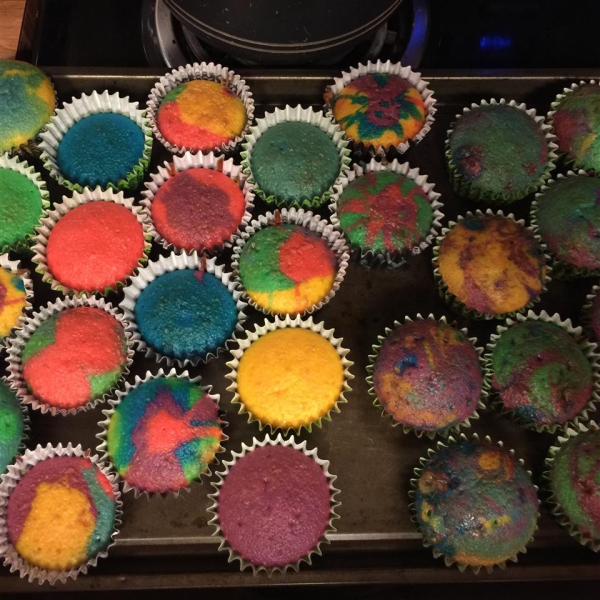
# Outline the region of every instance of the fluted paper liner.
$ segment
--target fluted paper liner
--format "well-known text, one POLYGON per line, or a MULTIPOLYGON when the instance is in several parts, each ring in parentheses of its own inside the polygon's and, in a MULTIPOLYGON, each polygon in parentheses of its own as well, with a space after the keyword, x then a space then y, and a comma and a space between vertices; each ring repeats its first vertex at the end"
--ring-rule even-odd
POLYGON ((85 296, 77 299, 68 297, 51 302, 26 318, 21 327, 14 332, 7 342, 8 358, 8 383, 22 403, 44 413, 48 412, 53 415, 59 414, 63 416, 89 410, 109 397, 110 391, 94 399, 82 406, 67 409, 50 405, 39 399, 29 390, 23 375, 22 353, 26 344, 32 335, 43 322, 65 310, 77 307, 90 307, 102 310, 114 317, 123 328, 127 347, 127 360, 120 377, 111 389, 117 388, 126 377, 131 367, 134 355, 133 340, 124 317, 118 310, 102 298, 94 296, 85 296))
POLYGON ((32 302, 34 297, 33 284, 28 269, 22 269, 20 261, 12 261, 8 254, 0 254, 0 267, 9 271, 14 274, 18 275, 22 281, 25 289, 25 306, 22 311, 21 315, 17 318, 17 322, 10 332, 4 338, 0 338, 0 349, 6 345, 7 338, 17 329, 21 327, 27 316, 32 310, 32 302))
POLYGON ((240 452, 232 451, 232 459, 228 461, 223 461, 224 470, 217 473, 218 481, 211 483, 216 491, 208 496, 214 502, 207 510, 214 515, 208 522, 216 528, 212 536, 217 538, 220 543, 219 550, 229 552, 228 562, 240 561, 240 572, 250 567, 255 575, 264 570, 270 578, 274 573, 285 573, 289 568, 297 572, 303 562, 312 565, 312 559, 314 555, 322 555, 321 545, 330 543, 329 535, 337 530, 332 522, 340 518, 336 511, 342 503, 335 498, 341 491, 334 487, 336 476, 329 472, 330 462, 318 457, 316 448, 308 449, 306 441, 298 442, 293 435, 286 439, 279 433, 276 438, 266 435, 261 441, 254 437, 250 446, 243 443, 240 452), (282 567, 267 567, 260 565, 256 565, 242 558, 230 547, 222 532, 219 522, 218 508, 220 489, 230 470, 237 461, 257 448, 267 446, 290 446, 300 451, 305 455, 313 459, 322 469, 328 481, 331 495, 331 505, 329 525, 317 545, 305 556, 295 563, 286 565, 282 567))
POLYGON ((178 253, 172 252, 168 257, 160 256, 157 261, 150 261, 146 267, 140 270, 124 290, 124 298, 119 305, 129 322, 127 329, 131 334, 137 350, 154 359, 159 363, 164 362, 169 368, 176 364, 181 368, 205 363, 228 350, 231 343, 236 341, 237 334, 243 331, 242 325, 246 318, 243 311, 247 304, 242 299, 242 292, 238 290, 230 272, 226 271, 224 265, 217 264, 215 257, 206 259, 199 257, 196 252, 189 253, 183 252, 178 253), (225 284, 237 305, 238 319, 231 335, 222 346, 202 357, 180 359, 168 357, 151 347, 141 336, 135 317, 135 304, 143 290, 153 281, 165 273, 185 269, 192 269, 197 270, 203 268, 225 284))
POLYGON ((349 142, 341 128, 324 115, 322 111, 315 111, 312 107, 304 108, 300 105, 293 107, 287 105, 283 108, 275 108, 274 112, 266 112, 264 118, 256 119, 256 125, 251 128, 242 146, 242 170, 248 177, 251 184, 255 186, 254 191, 260 198, 268 204, 273 204, 281 207, 314 208, 328 201, 336 186, 340 185, 341 178, 348 172, 351 160, 348 146, 349 142), (299 201, 267 194, 256 181, 252 171, 251 161, 253 149, 260 138, 269 128, 285 122, 298 122, 310 124, 317 127, 327 134, 337 148, 340 160, 340 168, 338 174, 330 187, 320 195, 309 198, 303 198, 299 201))
POLYGON ((118 535, 122 517, 122 505, 121 496, 117 483, 116 475, 109 470, 107 466, 88 450, 83 450, 81 445, 74 446, 70 443, 66 446, 59 444, 55 447, 50 444, 43 446, 39 445, 33 450, 27 450, 9 469, 0 479, 0 555, 4 560, 4 565, 9 567, 11 573, 17 571, 22 579, 27 578, 30 583, 37 581, 40 585, 46 582, 52 585, 58 582, 65 583, 70 579, 75 579, 81 574, 85 575, 90 567, 96 567, 98 559, 107 557, 108 551, 115 543, 115 537, 118 535), (43 569, 32 564, 20 556, 10 541, 8 536, 6 512, 10 495, 16 487, 22 477, 35 465, 47 459, 62 456, 69 456, 87 458, 107 477, 111 484, 115 498, 115 515, 114 528, 109 544, 95 556, 83 564, 67 571, 49 570, 43 569))
MULTIPOLYGON (((19 457, 23 454, 26 449, 26 445, 25 443, 29 436, 31 429, 31 423, 27 406, 23 403, 19 401, 19 406, 23 419, 23 430, 21 440, 17 449, 17 453, 12 462, 19 460, 19 457)), ((0 376, 0 383, 4 384, 11 389, 11 392, 15 393, 10 386, 6 376, 0 376)), ((2 474, 0 470, 0 478, 2 474)))

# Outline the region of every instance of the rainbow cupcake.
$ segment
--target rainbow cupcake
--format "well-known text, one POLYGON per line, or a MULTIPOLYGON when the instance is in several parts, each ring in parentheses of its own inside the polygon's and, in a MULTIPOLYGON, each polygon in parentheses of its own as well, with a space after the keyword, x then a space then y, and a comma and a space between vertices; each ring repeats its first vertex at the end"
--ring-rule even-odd
POLYGON ((8 254, 1 254, 0 259, 0 347, 5 344, 7 338, 23 321, 26 313, 31 307, 31 302, 33 298, 33 284, 29 276, 29 271, 20 268, 20 261, 10 261, 8 254))
POLYGON ((24 450, 24 440, 29 427, 29 418, 26 410, 21 404, 12 390, 5 384, 3 380, 0 380, 0 475, 6 472, 8 467, 18 455, 20 451, 24 450))

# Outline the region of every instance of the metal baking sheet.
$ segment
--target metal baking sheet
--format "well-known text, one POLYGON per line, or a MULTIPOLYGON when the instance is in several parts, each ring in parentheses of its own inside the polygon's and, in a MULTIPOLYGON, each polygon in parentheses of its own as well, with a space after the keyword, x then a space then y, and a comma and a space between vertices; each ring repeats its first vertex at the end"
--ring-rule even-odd
MULTIPOLYGON (((207 520, 209 483, 191 485, 191 491, 178 497, 133 498, 133 494, 124 495, 124 520, 116 545, 90 574, 55 588, 57 592, 72 590, 254 586, 300 584, 403 583, 600 579, 600 557, 575 542, 551 517, 543 505, 539 528, 528 552, 506 569, 476 575, 447 567, 425 550, 410 518, 408 494, 411 472, 432 442, 391 427, 372 404, 365 381, 367 357, 378 334, 397 319, 421 313, 447 317, 466 327, 485 345, 496 324, 468 321, 453 314, 440 300, 432 276, 430 248, 398 270, 369 270, 352 263, 342 286, 331 302, 313 316, 344 338, 355 376, 347 404, 322 428, 301 436, 318 449, 320 457, 329 459, 341 491, 338 530, 313 566, 272 578, 239 571, 238 563, 228 564, 226 553, 219 553, 207 520)), ((444 138, 451 120, 463 107, 482 98, 501 97, 523 101, 545 114, 554 95, 570 82, 600 76, 600 71, 540 72, 425 72, 439 102, 436 122, 424 141, 402 157, 433 180, 444 204, 445 222, 479 205, 457 198, 450 188, 444 162, 444 138)), ((254 91, 258 116, 275 106, 287 103, 320 106, 323 89, 336 73, 329 71, 296 71, 240 70, 254 91)), ((48 68, 61 101, 91 90, 117 91, 143 103, 162 71, 69 70, 48 68)), ((553 436, 526 431, 487 408, 472 429, 514 447, 539 484, 545 455, 553 436)), ((55 417, 32 411, 32 434, 27 445, 73 442, 95 450, 102 406, 77 416, 55 417)), ((232 394, 226 390, 227 355, 190 371, 219 393, 229 422, 227 452, 263 434, 230 404, 232 394)), ((539 307, 579 322, 581 305, 594 282, 586 280, 575 282, 552 282, 539 307)), ((0 590, 6 593, 48 591, 0 568, 0 590)), ((34 276, 36 308, 59 296, 34 276)), ((46 181, 53 201, 59 201, 65 192, 35 160, 46 181)), ((158 367, 154 362, 137 355, 130 377, 158 367)), ((158 142, 154 143, 151 170, 170 156, 158 142)), ((530 198, 513 206, 516 217, 527 217, 530 198)), ((248 328, 266 317, 249 308, 248 328)), ((154 246, 151 259, 166 251, 154 246)), ((119 294, 108 296, 115 305, 121 299, 119 294)), ((257 212, 266 210, 257 199, 257 212)))

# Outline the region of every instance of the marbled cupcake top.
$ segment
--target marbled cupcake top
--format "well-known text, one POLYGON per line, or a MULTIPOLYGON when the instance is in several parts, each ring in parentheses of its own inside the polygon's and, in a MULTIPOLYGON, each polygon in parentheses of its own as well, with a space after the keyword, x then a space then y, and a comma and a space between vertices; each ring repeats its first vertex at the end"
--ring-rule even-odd
POLYGON ((207 470, 214 458, 223 437, 217 404, 208 394, 204 394, 200 386, 186 379, 170 377, 149 380, 134 388, 120 401, 110 419, 107 435, 107 449, 113 463, 119 474, 129 485, 141 491, 152 493, 174 492, 188 485, 207 470))
POLYGON ((0 381, 0 475, 6 472, 8 465, 12 463, 18 452, 24 437, 25 427, 24 416, 18 399, 12 390, 2 381, 0 381))
POLYGON ((499 447, 474 441, 460 441, 438 451, 425 465, 417 484, 415 507, 418 522, 425 540, 446 558, 459 564, 475 567, 488 567, 505 562, 523 550, 532 537, 538 517, 538 503, 536 491, 528 474, 515 457, 499 447))
POLYGON ((585 85, 565 95, 558 106, 552 120, 554 131, 559 151, 566 154, 569 159, 573 160, 576 166, 588 170, 600 171, 600 141, 598 137, 600 130, 600 85, 585 85))
POLYGON ((536 426, 565 423, 579 414, 591 398, 593 384, 591 364, 573 337, 561 327, 553 323, 539 320, 530 320, 517 323, 501 334, 494 347, 492 355, 493 387, 498 393, 503 405, 514 413, 520 421, 536 426))
POLYGON ((384 73, 369 73, 350 82, 330 101, 334 118, 350 138, 367 146, 382 147, 391 147, 413 139, 421 130, 425 122, 427 112, 421 93, 408 80, 396 75, 384 73))
POLYGON ((558 180, 546 189, 538 200, 537 220, 540 234, 548 249, 557 259, 578 269, 600 269, 600 179, 584 176, 570 176, 558 180))
POLYGON ((387 171, 367 172, 349 183, 337 201, 337 213, 342 229, 352 246, 376 253, 395 253, 413 249, 425 240, 430 231, 433 221, 433 210, 426 192, 412 179, 403 175, 387 171))
POLYGON ((469 183, 472 189, 481 195, 498 198, 504 195, 523 197, 541 180, 548 162, 549 149, 545 134, 539 124, 523 110, 507 105, 484 105, 475 108, 459 117, 449 138, 450 164, 463 179, 469 183))
POLYGON ((167 241, 179 249, 203 251, 223 246, 241 225, 246 207, 245 198, 239 186, 227 175, 212 169, 193 168, 175 174, 160 186, 153 198, 151 208, 152 221, 158 233, 167 241))
POLYGON ((445 323, 427 320, 406 323, 399 326, 388 335, 378 353, 373 370, 373 380, 375 393, 384 410, 392 416, 394 421, 419 431, 434 431, 453 426, 467 419, 476 410, 482 389, 483 377, 478 354, 468 338, 459 330, 445 323))
POLYGON ((11 333, 14 328, 18 326, 20 318, 27 304, 27 294, 23 280, 18 273, 14 273, 8 269, 0 267, 0 340, 11 333))
POLYGON ((239 136, 245 128, 247 118, 244 104, 234 91, 214 81, 202 80, 192 80, 172 89, 163 99, 157 114, 157 125, 160 132, 169 143, 188 150, 207 152, 220 147, 239 136))
POLYGON ((469 310, 488 315, 498 315, 520 310, 540 295, 543 289, 546 270, 544 255, 533 234, 512 219, 493 215, 469 216, 452 227, 442 240, 439 250, 439 273, 449 292, 469 310))
POLYGON ((225 478, 220 490, 217 506, 219 525, 228 544, 237 555, 256 566, 281 567, 294 564, 315 548, 326 531, 330 519, 331 505, 330 490, 327 478, 319 464, 301 451, 291 447, 277 446, 266 446, 257 448, 236 461, 225 478))
POLYGON ((88 458, 63 456, 46 459, 36 464, 22 477, 9 497, 7 512, 8 537, 18 553, 33 566, 51 570, 66 571, 84 564, 109 546, 115 528, 116 500, 111 482, 88 458))

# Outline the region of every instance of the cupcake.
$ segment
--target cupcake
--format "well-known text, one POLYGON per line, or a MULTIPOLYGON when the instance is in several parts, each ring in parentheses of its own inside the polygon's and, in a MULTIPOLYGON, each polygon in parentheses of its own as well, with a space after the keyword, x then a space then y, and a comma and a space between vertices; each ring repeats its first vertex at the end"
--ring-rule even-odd
POLYGON ((21 400, 45 412, 70 414, 91 408, 108 394, 127 373, 133 358, 133 349, 129 348, 129 336, 126 332, 122 316, 109 304, 98 298, 92 297, 79 300, 59 300, 44 307, 27 319, 8 342, 9 362, 9 382, 21 400))
POLYGON ((346 402, 344 394, 351 389, 347 381, 353 377, 348 370, 353 363, 347 359, 348 351, 341 346, 342 340, 334 337, 334 331, 325 329, 323 323, 314 323, 311 317, 301 321, 299 316, 293 320, 288 317, 284 320, 276 318, 274 323, 267 321, 239 341, 239 349, 231 351, 235 359, 227 364, 232 370, 227 376, 233 382, 228 389, 235 394, 231 404, 240 404, 240 414, 248 413, 250 422, 257 420, 261 429, 267 424, 272 431, 282 429, 286 433, 293 428, 298 434, 303 427, 310 432, 313 425, 321 427, 323 419, 330 420, 332 412, 339 412, 339 404, 346 402))
POLYGON ((507 204, 523 198, 537 189, 549 176, 554 164, 556 146, 543 117, 537 117, 534 109, 528 110, 525 105, 510 101, 507 105, 502 98, 499 103, 493 99, 489 104, 484 100, 480 105, 472 104, 470 109, 465 107, 462 115, 457 115, 457 121, 451 126, 446 144, 446 154, 452 183, 457 193, 474 200, 483 200, 496 204, 507 204))
POLYGON ((16 150, 34 140, 38 134, 50 119, 54 111, 56 99, 51 81, 42 71, 33 65, 24 62, 12 60, 0 60, 0 95, 2 102, 0 109, 0 153, 16 150))
POLYGON ((229 247, 250 220, 254 194, 239 166, 234 165, 233 159, 224 160, 211 153, 207 155, 186 153, 183 157, 175 156, 172 164, 165 163, 165 167, 159 167, 157 173, 151 175, 152 181, 145 184, 148 189, 142 192, 145 198, 141 203, 156 232, 155 239, 166 248, 184 249, 189 252, 217 251, 225 247, 229 247))
POLYGON ((589 328, 593 341, 600 342, 600 294, 598 294, 600 287, 595 285, 592 289, 592 293, 586 297, 586 304, 584 307, 584 318, 589 328))
POLYGON ((9 464, 10 465, 24 447, 23 442, 25 438, 29 420, 26 411, 22 406, 13 391, 0 379, 0 475, 6 472, 9 464))
POLYGON ((481 351, 475 347, 476 339, 468 337, 466 329, 460 330, 443 319, 437 321, 432 314, 425 319, 418 315, 416 322, 407 318, 403 324, 396 322, 394 330, 386 329, 385 337, 379 336, 370 359, 368 382, 370 386, 369 392, 375 399, 375 405, 383 409, 382 414, 390 416, 394 425, 402 425, 405 431, 412 430, 419 436, 424 433, 431 437, 436 433, 447 434, 451 428, 457 428, 462 424, 469 425, 469 418, 478 418, 477 411, 484 388, 484 379, 480 357, 481 351))
POLYGON ((253 119, 254 105, 251 92, 243 79, 232 71, 215 63, 203 63, 182 66, 163 76, 150 93, 147 105, 149 121, 157 138, 171 152, 181 154, 187 151, 205 153, 215 151, 232 152, 248 130, 253 119))
POLYGON ((579 85, 574 83, 557 96, 556 100, 552 103, 548 118, 555 134, 559 152, 565 156, 567 161, 573 164, 575 168, 581 168, 586 171, 600 172, 600 143, 596 139, 600 130, 600 86, 594 81, 586 82, 582 81, 579 85))
POLYGON ((100 94, 94 91, 90 96, 84 94, 79 98, 73 98, 71 103, 66 103, 58 110, 41 136, 43 141, 39 145, 42 150, 41 158, 50 175, 67 188, 81 192, 84 187, 100 187, 104 189, 135 189, 141 183, 150 160, 152 144, 152 135, 144 112, 138 109, 138 102, 130 103, 128 97, 121 97, 116 93, 111 95, 106 91, 100 94))
POLYGON ((537 194, 531 210, 533 228, 540 236, 554 262, 553 276, 583 276, 600 275, 600 209, 597 205, 597 197, 600 197, 600 179, 586 176, 584 170, 576 174, 570 171, 566 177, 559 174, 556 181, 551 180, 547 188, 543 187, 541 192, 537 194))
POLYGON ((324 97, 330 114, 350 139, 354 141, 355 149, 365 149, 370 153, 385 154, 394 149, 399 153, 406 151, 411 143, 418 143, 430 129, 435 112, 433 94, 428 88, 428 83, 422 80, 419 73, 413 72, 410 67, 395 63, 378 61, 375 63, 359 64, 357 68, 352 68, 349 73, 342 73, 342 78, 336 78, 333 86, 328 87, 324 97))
POLYGON ((572 328, 570 320, 561 321, 558 315, 550 316, 543 310, 538 316, 530 310, 526 317, 518 315, 517 321, 507 320, 507 327, 499 326, 488 347, 487 362, 491 378, 491 387, 497 397, 502 409, 511 413, 520 424, 529 428, 554 431, 557 427, 581 416, 586 417, 586 411, 597 397, 597 386, 598 374, 596 345, 581 341, 581 328, 572 328))
POLYGON ((31 308, 31 301, 33 297, 33 286, 27 270, 21 269, 19 261, 11 261, 7 254, 0 255, 0 347, 4 345, 6 339, 20 324, 24 319, 25 311, 31 308))
POLYGON ((226 470, 218 474, 220 479, 214 486, 217 491, 211 497, 215 504, 209 509, 215 516, 210 522, 216 526, 215 534, 222 541, 219 549, 229 551, 229 561, 240 560, 242 570, 250 566, 255 574, 264 569, 270 576, 274 571, 283 572, 290 568, 298 570, 302 561, 311 564, 313 554, 321 554, 320 546, 335 529, 331 522, 338 517, 334 510, 341 504, 334 499, 338 491, 332 486, 335 479, 328 471, 329 463, 318 458, 315 450, 306 450, 306 441, 299 445, 293 437, 285 440, 279 435, 275 440, 267 436, 262 442, 254 439, 251 448, 243 444, 241 453, 233 452, 233 460, 224 462, 226 470))
POLYGON ((590 547, 596 552, 600 551, 600 482, 598 476, 598 466, 600 462, 600 432, 596 423, 592 421, 586 425, 580 424, 574 428, 567 428, 563 435, 558 437, 558 445, 551 447, 546 462, 548 469, 545 474, 550 494, 550 502, 553 513, 570 534, 582 544, 590 547))
POLYGON ((529 473, 522 467, 522 461, 516 459, 513 452, 505 450, 501 444, 493 445, 488 437, 483 443, 475 435, 471 441, 462 436, 458 442, 451 438, 448 446, 439 444, 436 452, 430 451, 430 458, 422 460, 423 468, 416 471, 413 509, 426 546, 431 546, 435 557, 443 557, 447 566, 456 563, 460 570, 470 567, 477 572, 484 566, 490 572, 494 566, 504 566, 508 560, 516 561, 518 552, 525 552, 537 526, 539 500, 529 473))
POLYGON ((505 217, 501 211, 494 213, 489 210, 484 214, 478 211, 459 218, 458 223, 450 222, 450 229, 443 229, 434 249, 434 272, 443 297, 455 308, 471 317, 488 319, 508 316, 531 306, 545 289, 547 278, 546 257, 534 234, 511 214, 505 217))
POLYGON ((179 375, 172 369, 167 375, 161 370, 155 375, 148 372, 143 380, 137 377, 133 385, 127 383, 124 392, 117 392, 117 401, 111 401, 112 408, 103 412, 108 419, 102 424, 104 429, 100 437, 106 441, 97 450, 104 451, 125 483, 125 491, 133 489, 137 496, 140 492, 151 493, 177 493, 205 473, 210 474, 209 466, 215 459, 215 454, 223 449, 220 444, 226 437, 221 430, 225 423, 219 418, 218 397, 203 390, 198 378, 190 381, 187 371, 179 375))
POLYGON ((195 252, 189 255, 183 252, 165 257, 161 256, 158 261, 152 262, 136 276, 124 291, 125 297, 120 305, 131 322, 130 327, 139 349, 156 358, 159 362, 164 360, 169 365, 176 363, 181 367, 206 362, 228 347, 229 342, 235 340, 236 332, 242 329, 240 323, 246 318, 242 311, 246 304, 239 301, 240 294, 230 280, 231 274, 215 263, 215 259, 200 259, 195 252))
POLYGON ((24 251, 29 249, 28 241, 34 234, 44 210, 49 206, 49 195, 45 183, 37 172, 24 161, 20 161, 17 157, 11 157, 6 154, 0 156, 0 252, 6 252, 10 249, 18 251, 24 251))
POLYGON ((232 266, 249 301, 254 307, 268 314, 291 315, 310 313, 319 308, 331 299, 339 287, 344 277, 349 256, 343 239, 326 220, 320 220, 310 212, 293 209, 289 211, 284 210, 280 213, 269 213, 252 222, 236 243, 232 260, 232 266))
POLYGON ((266 114, 264 119, 258 119, 243 145, 242 168, 256 186, 255 191, 266 203, 282 206, 315 207, 327 201, 340 177, 347 171, 350 160, 347 144, 339 127, 327 119, 322 112, 316 112, 311 108, 303 109, 300 105, 294 108, 288 107, 266 114))
POLYGON ((140 208, 133 205, 133 200, 111 190, 103 191, 97 187, 94 191, 86 188, 82 194, 75 192, 71 198, 63 196, 63 202, 55 205, 44 217, 35 237, 33 261, 38 265, 37 272, 41 273, 45 282, 50 283, 53 289, 77 295, 95 293, 105 294, 122 286, 146 260, 150 247, 150 229, 140 208))
POLYGON ((21 461, 11 467, 0 483, 0 545, 3 549, 4 563, 10 565, 11 571, 18 571, 21 577, 53 584, 87 572, 88 567, 96 565, 98 558, 107 556, 107 549, 113 545, 121 514, 120 494, 114 478, 97 459, 79 446, 74 449, 70 444, 66 447, 38 446, 35 450, 26 452, 21 461))
POLYGON ((341 230, 352 248, 359 252, 361 262, 367 266, 399 266, 413 254, 418 254, 431 243, 443 216, 439 209, 442 205, 437 199, 441 196, 433 191, 433 184, 428 184, 426 176, 419 175, 419 169, 410 169, 408 163, 399 164, 397 159, 385 166, 373 159, 364 169, 356 164, 333 195, 332 212, 332 223, 341 230))

